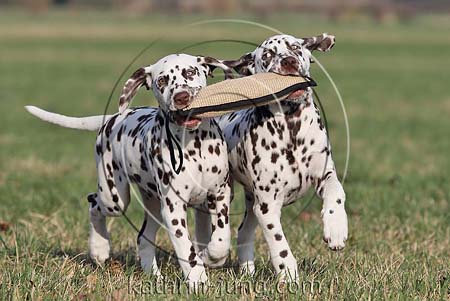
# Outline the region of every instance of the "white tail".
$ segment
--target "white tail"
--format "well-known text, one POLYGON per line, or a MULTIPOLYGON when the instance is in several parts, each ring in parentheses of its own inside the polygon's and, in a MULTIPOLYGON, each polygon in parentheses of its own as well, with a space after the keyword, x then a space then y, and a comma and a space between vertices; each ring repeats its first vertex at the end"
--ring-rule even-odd
POLYGON ((68 128, 84 130, 93 131, 98 131, 101 127, 112 115, 102 115, 86 117, 71 117, 67 116, 46 111, 34 106, 25 106, 26 110, 33 115, 44 121, 68 128))

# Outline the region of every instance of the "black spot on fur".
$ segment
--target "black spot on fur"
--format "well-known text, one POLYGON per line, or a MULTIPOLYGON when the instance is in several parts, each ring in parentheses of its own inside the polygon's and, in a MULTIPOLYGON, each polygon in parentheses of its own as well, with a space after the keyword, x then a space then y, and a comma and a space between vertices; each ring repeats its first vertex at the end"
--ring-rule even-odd
POLYGON ((271 157, 271 161, 272 163, 276 163, 278 158, 279 158, 279 154, 274 152, 273 152, 271 157))
POLYGON ((115 187, 114 182, 110 179, 108 179, 107 182, 108 186, 110 191, 115 187))
POLYGON ((169 175, 168 173, 164 173, 163 176, 163 181, 164 185, 168 185, 169 183, 169 175))
POLYGON ((106 127, 105 128, 105 134, 108 139, 111 133, 113 125, 114 127, 115 121, 119 115, 117 114, 110 118, 110 119, 107 123, 106 127))
POLYGON ((138 183, 142 182, 141 181, 141 176, 138 174, 134 174, 133 179, 138 183))
POLYGON ((261 212, 263 213, 261 214, 266 214, 268 211, 268 204, 263 202, 262 204, 261 202, 260 208, 261 212))

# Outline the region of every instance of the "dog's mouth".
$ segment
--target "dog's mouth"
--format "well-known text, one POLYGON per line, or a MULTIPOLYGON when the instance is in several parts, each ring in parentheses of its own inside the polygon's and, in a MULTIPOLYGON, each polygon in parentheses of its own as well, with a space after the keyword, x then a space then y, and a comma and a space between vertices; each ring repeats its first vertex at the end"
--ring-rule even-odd
MULTIPOLYGON (((305 89, 300 89, 290 93, 286 98, 286 100, 298 100, 302 97, 303 97, 306 91, 305 89)), ((291 68, 294 70, 290 71, 276 72, 274 72, 281 75, 290 76, 303 76, 301 72, 298 69, 298 67, 294 68, 291 68)))
POLYGON ((298 99, 303 96, 306 91, 302 89, 298 90, 297 90, 288 95, 289 96, 285 99, 291 100, 294 100, 298 99))
POLYGON ((193 129, 197 127, 202 121, 200 118, 192 116, 183 116, 180 114, 176 112, 172 112, 172 117, 174 121, 177 125, 182 126, 189 129, 193 129))

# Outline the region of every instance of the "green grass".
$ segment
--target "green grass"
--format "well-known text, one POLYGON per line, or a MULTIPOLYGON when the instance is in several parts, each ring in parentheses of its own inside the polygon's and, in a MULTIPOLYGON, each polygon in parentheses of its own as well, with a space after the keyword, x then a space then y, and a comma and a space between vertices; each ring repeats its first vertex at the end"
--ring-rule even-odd
MULTIPOLYGON (((277 15, 261 21, 298 37, 327 32, 337 35, 337 45, 329 54, 316 55, 332 76, 344 98, 351 129, 351 153, 349 171, 345 184, 349 217, 350 235, 346 249, 338 253, 330 252, 321 241, 320 202, 317 198, 303 211, 307 198, 286 209, 283 213, 285 232, 300 266, 301 284, 315 283, 312 295, 308 289, 292 294, 286 289, 279 293, 272 290, 276 287, 266 246, 259 229, 257 233, 257 265, 261 274, 256 280, 243 277, 233 269, 210 270, 211 283, 230 286, 222 299, 237 299, 258 297, 292 299, 450 299, 450 207, 450 166, 448 133, 450 126, 450 88, 448 82, 450 66, 450 22, 445 18, 424 17, 407 24, 376 25, 364 20, 335 24, 311 17, 290 15, 286 17, 277 15), (266 293, 253 289, 250 293, 238 290, 249 284, 267 287, 266 293)), ((123 218, 109 219, 109 226, 113 235, 113 260, 103 268, 92 265, 87 257, 88 216, 85 195, 96 188, 96 180, 93 153, 94 134, 59 128, 39 121, 25 112, 23 105, 34 104, 49 110, 72 115, 86 116, 103 112, 111 88, 125 66, 146 44, 158 37, 164 38, 134 64, 130 71, 195 42, 217 39, 240 39, 258 43, 272 33, 243 24, 215 24, 187 27, 190 22, 205 19, 201 17, 128 16, 110 13, 93 13, 85 14, 56 12, 43 16, 7 11, 0 13, 0 211, 0 221, 10 226, 0 232, 0 296, 4 299, 66 299, 79 298, 120 300, 128 297, 170 299, 186 297, 185 292, 178 294, 149 294, 153 279, 140 271, 136 259, 136 233, 123 218)), ((317 66, 313 64, 313 76, 319 83, 318 91, 326 109, 337 167, 341 174, 345 161, 346 141, 343 115, 331 86, 317 66)), ((227 43, 217 43, 192 48, 190 52, 230 59, 252 49, 248 46, 227 43)), ((160 253, 164 273, 170 281, 182 278, 174 259, 160 253)), ((134 199, 127 214, 139 226, 144 213, 134 199)), ((157 243, 172 251, 166 234, 161 230, 157 243)), ((243 208, 240 190, 232 206, 235 212, 243 208)), ((148 103, 149 94, 140 93, 135 105, 148 103)), ((232 221, 234 235, 242 216, 233 216, 232 221)), ((109 111, 116 110, 117 90, 109 111)), ((230 263, 236 265, 236 253, 233 247, 230 263)), ((205 298, 214 296, 218 290, 199 296, 205 298)))

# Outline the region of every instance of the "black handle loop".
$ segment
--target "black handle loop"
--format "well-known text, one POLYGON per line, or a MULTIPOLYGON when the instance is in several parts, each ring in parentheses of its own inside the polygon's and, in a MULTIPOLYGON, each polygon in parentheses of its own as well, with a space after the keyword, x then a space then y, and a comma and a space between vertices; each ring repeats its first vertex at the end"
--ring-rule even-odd
POLYGON ((163 114, 165 115, 165 124, 166 136, 167 136, 170 155, 171 164, 173 169, 176 174, 179 174, 182 168, 183 164, 183 153, 182 148, 180 144, 176 138, 172 133, 169 126, 170 120, 167 114, 163 114), (174 142, 176 146, 178 151, 179 162, 179 166, 177 168, 176 165, 177 165, 175 157, 175 151, 173 145, 173 144, 174 142))
POLYGON ((306 75, 302 77, 305 78, 307 82, 310 86, 308 87, 312 87, 310 88, 317 86, 317 83, 309 76, 306 75))

